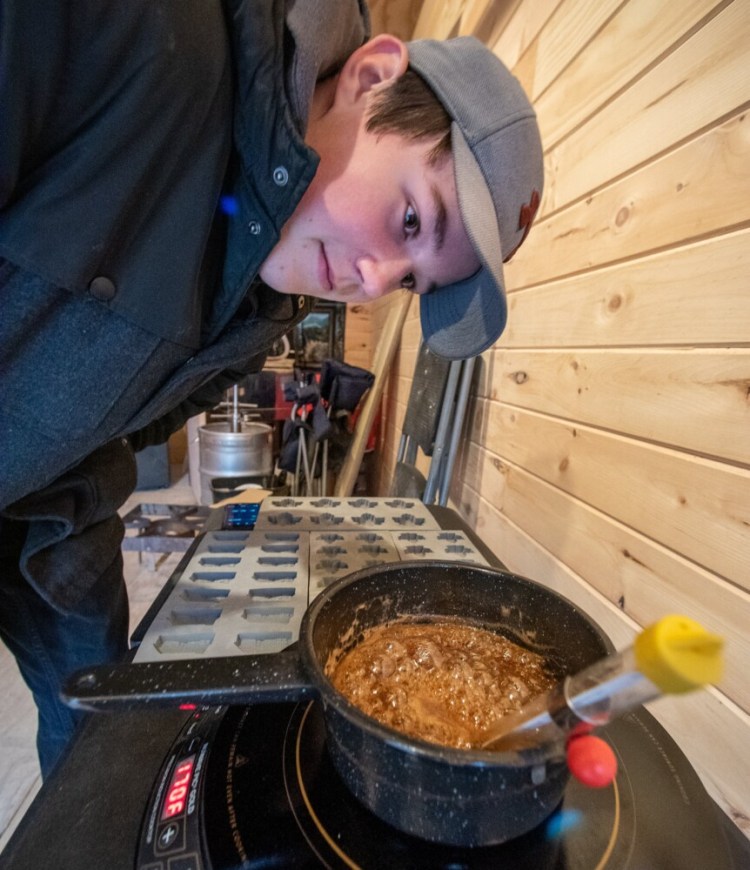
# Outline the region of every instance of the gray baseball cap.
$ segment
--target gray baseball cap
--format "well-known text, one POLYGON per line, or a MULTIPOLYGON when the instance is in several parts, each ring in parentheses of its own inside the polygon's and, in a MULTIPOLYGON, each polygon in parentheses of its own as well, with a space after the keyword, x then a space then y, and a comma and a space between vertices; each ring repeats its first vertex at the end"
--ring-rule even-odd
POLYGON ((451 139, 458 199, 463 222, 482 267, 467 280, 439 287, 420 298, 422 333, 429 348, 439 355, 453 360, 475 356, 493 345, 505 327, 508 315, 502 267, 526 237, 539 205, 543 187, 543 154, 535 113, 519 82, 490 50, 474 37, 461 37, 443 41, 421 40, 408 43, 410 66, 427 82, 451 117, 451 139))

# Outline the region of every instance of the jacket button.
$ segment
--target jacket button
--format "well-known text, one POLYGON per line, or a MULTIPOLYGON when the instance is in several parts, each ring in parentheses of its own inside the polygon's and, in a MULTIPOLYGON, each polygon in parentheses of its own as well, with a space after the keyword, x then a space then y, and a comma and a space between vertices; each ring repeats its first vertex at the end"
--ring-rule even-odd
POLYGON ((91 281, 89 285, 89 293, 96 299, 103 302, 110 301, 115 297, 117 290, 115 283, 110 278, 103 276, 98 276, 91 281))
POLYGON ((305 304, 306 298, 303 294, 298 297, 298 305, 300 309, 304 308, 305 304))
POLYGON ((283 166, 279 166, 273 170, 273 179, 275 183, 279 186, 285 186, 287 183, 289 178, 287 169, 283 166))
POLYGON ((255 235, 259 235, 261 231, 261 227, 260 222, 256 220, 249 221, 248 227, 251 234, 255 235))

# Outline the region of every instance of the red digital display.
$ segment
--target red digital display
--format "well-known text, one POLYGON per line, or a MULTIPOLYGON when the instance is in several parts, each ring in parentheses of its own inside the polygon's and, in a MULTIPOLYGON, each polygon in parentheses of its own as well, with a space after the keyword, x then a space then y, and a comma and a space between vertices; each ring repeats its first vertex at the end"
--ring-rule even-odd
POLYGON ((184 813, 194 768, 195 756, 190 756, 179 763, 173 772, 165 799, 161 816, 162 821, 184 813))

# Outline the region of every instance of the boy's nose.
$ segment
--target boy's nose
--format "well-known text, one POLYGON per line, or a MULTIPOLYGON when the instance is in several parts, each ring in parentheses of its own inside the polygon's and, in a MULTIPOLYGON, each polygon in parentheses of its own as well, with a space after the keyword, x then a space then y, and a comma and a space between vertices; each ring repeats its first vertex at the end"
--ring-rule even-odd
POLYGON ((360 275, 362 291, 371 299, 377 299, 401 287, 404 279, 410 272, 412 267, 407 259, 402 257, 377 259, 370 256, 362 256, 357 261, 357 269, 360 275))

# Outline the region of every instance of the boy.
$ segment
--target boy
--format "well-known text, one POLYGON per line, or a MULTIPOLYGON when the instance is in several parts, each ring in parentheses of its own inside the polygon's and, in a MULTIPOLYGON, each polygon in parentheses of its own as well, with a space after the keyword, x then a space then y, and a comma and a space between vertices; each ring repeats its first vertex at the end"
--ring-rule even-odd
POLYGON ((453 358, 472 357, 492 345, 506 324, 501 265, 525 238, 542 194, 542 156, 534 114, 518 84, 486 48, 472 39, 405 44, 386 34, 367 41, 366 9, 352 0, 282 4, 273 0, 170 0, 160 4, 139 0, 116 6, 91 0, 29 4, 19 0, 4 4, 0 53, 0 293, 0 452, 0 634, 15 656, 39 708, 38 745, 43 774, 47 775, 72 732, 75 715, 56 700, 59 684, 71 670, 124 655, 128 618, 120 551, 122 526, 116 511, 135 486, 134 449, 163 441, 190 416, 217 404, 228 385, 262 367, 266 351, 310 309, 306 295, 349 302, 368 300, 402 287, 419 294, 424 338, 435 352, 453 358))

